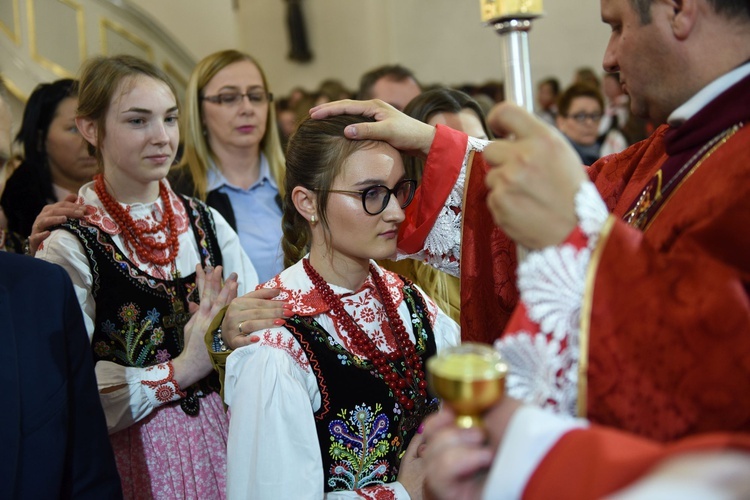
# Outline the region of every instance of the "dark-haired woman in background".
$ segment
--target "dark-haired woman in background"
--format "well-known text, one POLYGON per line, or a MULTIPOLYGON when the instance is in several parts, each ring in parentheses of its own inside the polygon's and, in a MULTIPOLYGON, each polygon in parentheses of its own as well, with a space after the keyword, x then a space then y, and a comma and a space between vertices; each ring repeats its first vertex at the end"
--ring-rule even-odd
POLYGON ((34 221, 45 205, 66 199, 70 194, 76 194, 82 185, 90 181, 97 170, 96 160, 88 154, 86 146, 76 127, 75 117, 78 104, 77 93, 77 81, 70 79, 62 79, 51 83, 41 84, 33 91, 25 107, 22 124, 15 140, 24 147, 24 160, 8 180, 0 202, 8 220, 8 229, 25 239, 30 235, 34 221))

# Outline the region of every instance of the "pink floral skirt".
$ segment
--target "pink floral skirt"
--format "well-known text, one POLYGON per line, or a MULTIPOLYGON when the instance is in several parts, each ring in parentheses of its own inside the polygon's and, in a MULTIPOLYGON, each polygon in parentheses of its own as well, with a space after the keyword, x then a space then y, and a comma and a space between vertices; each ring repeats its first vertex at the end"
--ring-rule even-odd
POLYGON ((226 488, 226 453, 228 429, 228 418, 224 410, 221 398, 216 392, 200 399, 200 411, 196 417, 187 416, 178 404, 162 406, 149 416, 132 426, 110 436, 122 484, 125 499, 224 499, 226 488))

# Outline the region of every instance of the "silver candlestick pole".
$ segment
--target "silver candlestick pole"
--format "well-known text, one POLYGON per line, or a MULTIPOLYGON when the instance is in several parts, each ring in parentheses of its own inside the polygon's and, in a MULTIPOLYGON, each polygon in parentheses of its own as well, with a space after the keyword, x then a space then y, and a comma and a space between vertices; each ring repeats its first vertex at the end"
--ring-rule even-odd
POLYGON ((532 20, 542 15, 542 0, 481 0, 482 21, 494 28, 501 38, 503 62, 505 74, 505 89, 506 99, 534 113, 533 86, 531 79, 529 50, 528 45, 528 32, 531 28, 532 20))

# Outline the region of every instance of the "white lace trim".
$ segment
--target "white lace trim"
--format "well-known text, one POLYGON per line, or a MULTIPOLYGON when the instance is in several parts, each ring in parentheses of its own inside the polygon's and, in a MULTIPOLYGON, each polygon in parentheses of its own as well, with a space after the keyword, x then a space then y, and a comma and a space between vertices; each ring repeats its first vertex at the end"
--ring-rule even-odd
POLYGON ((523 331, 496 341, 495 346, 512 368, 506 379, 507 393, 512 397, 536 404, 542 407, 551 409, 559 413, 575 415, 577 402, 577 390, 578 374, 576 369, 578 362, 578 349, 562 349, 560 342, 554 339, 549 340, 544 336, 523 331))
POLYGON ((585 279, 592 252, 608 214, 606 207, 594 185, 585 181, 576 193, 575 206, 580 228, 588 238, 586 247, 577 249, 574 245, 564 244, 530 252, 526 260, 518 265, 518 283, 521 299, 527 309, 528 318, 540 326, 538 332, 507 332, 495 345, 512 367, 507 383, 508 393, 512 396, 554 411, 576 415, 578 372, 580 310, 585 290, 585 279))
POLYGON ((594 184, 589 181, 585 181, 580 187, 575 196, 575 209, 579 222, 580 228, 589 239, 588 248, 595 248, 596 242, 603 226, 610 214, 606 206, 594 184))
POLYGON ((469 137, 460 173, 439 214, 434 225, 425 240, 424 247, 420 252, 409 256, 399 255, 398 259, 408 257, 423 261, 442 271, 457 277, 460 275, 460 255, 462 212, 462 203, 465 186, 466 171, 469 159, 473 151, 482 151, 490 141, 469 137))
POLYGON ((568 332, 577 330, 580 313, 580 305, 584 290, 584 279, 591 252, 587 249, 577 250, 573 245, 563 245, 556 247, 550 247, 530 253, 526 261, 518 266, 518 285, 522 300, 526 306, 529 318, 539 325, 543 334, 550 334, 558 341, 562 341, 568 332))

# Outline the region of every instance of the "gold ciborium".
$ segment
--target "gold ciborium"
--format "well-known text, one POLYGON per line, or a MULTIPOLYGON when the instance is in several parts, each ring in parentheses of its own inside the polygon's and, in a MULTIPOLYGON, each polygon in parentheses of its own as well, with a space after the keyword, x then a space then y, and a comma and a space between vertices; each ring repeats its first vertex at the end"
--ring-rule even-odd
POLYGON ((505 388, 505 378, 509 368, 496 350, 485 344, 467 342, 460 345, 448 348, 428 360, 426 365, 429 388, 447 405, 457 413, 456 423, 459 427, 466 428, 483 425, 481 415, 503 397, 505 388))

